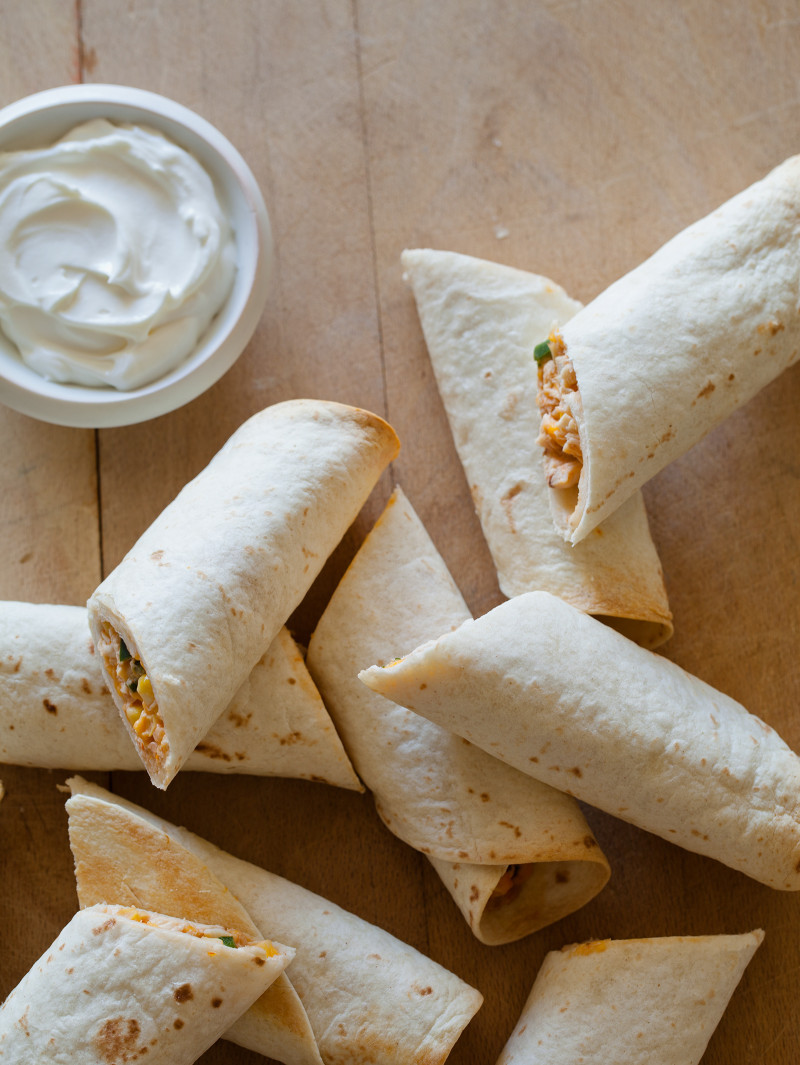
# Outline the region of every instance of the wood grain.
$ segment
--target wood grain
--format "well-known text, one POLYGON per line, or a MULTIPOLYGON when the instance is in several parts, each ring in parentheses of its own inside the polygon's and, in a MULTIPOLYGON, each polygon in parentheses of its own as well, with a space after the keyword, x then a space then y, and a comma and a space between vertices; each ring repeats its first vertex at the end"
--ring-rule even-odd
MULTIPOLYGON (((792 0, 691 1, 545 0, 289 0, 136 4, 115 0, 40 0, 0 10, 1 101, 76 78, 132 84, 172 96, 214 122, 246 156, 266 195, 276 238, 277 274, 265 316, 241 360, 215 387, 179 412, 133 428, 94 433, 50 427, 1 409, 0 585, 6 598, 80 602, 163 507, 247 416, 272 402, 303 395, 353 402, 388 416, 404 442, 400 457, 291 623, 304 638, 396 480, 404 486, 476 614, 502 599, 432 377, 410 293, 403 284, 398 258, 403 247, 432 246, 490 258, 549 275, 586 301, 679 230, 798 149, 800 22, 792 0)), ((743 931, 762 926, 767 934, 703 1060, 710 1065, 794 1065, 800 1026, 795 1006, 800 968, 800 899, 759 886, 727 869, 589 809, 587 815, 613 865, 610 886, 582 912, 514 946, 488 949, 474 941, 427 862, 388 834, 374 814, 370 798, 301 782, 180 776, 163 796, 140 774, 114 774, 111 788, 235 852, 331 898, 430 954, 482 991, 487 1001, 452 1052, 453 1065, 494 1061, 511 1029, 545 951, 584 938, 743 931)), ((646 487, 645 495, 675 614, 676 634, 663 653, 746 704, 800 750, 798 639, 800 624, 799 368, 777 381, 646 487)), ((76 905, 58 774, 2 767, 8 793, 0 808, 0 926, 4 940, 0 996, 9 990, 67 920, 76 905)), ((261 1060, 245 1050, 220 1042, 202 1061, 230 1065, 261 1060)))

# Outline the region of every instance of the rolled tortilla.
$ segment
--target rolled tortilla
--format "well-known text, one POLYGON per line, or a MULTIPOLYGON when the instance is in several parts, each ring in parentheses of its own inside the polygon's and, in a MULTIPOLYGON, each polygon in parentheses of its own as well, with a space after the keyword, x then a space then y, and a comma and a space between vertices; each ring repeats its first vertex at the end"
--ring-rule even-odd
POLYGON ((309 644, 308 664, 365 783, 374 794, 377 811, 389 830, 429 858, 480 941, 490 944, 508 943, 557 920, 590 901, 608 881, 609 867, 575 800, 515 770, 435 724, 372 693, 358 680, 358 668, 371 661, 389 661, 397 647, 411 646, 460 624, 471 615, 447 568, 405 495, 398 488, 345 574, 324 613, 309 644))
POLYGON ((552 336, 556 360, 542 360, 542 374, 549 362, 561 400, 553 422, 541 421, 551 482, 570 466, 579 479, 576 487, 550 490, 556 525, 571 544, 581 541, 659 470, 683 453, 794 362, 800 353, 800 318, 797 305, 800 282, 800 156, 795 156, 668 242, 648 260, 616 282, 552 336), (558 445, 578 433, 578 453, 565 456, 558 445))
POLYGON ((154 1065, 191 1065, 266 990, 293 957, 293 950, 257 940, 227 926, 197 924, 137 908, 99 904, 77 913, 51 946, 7 998, 0 1011, 0 1060, 12 1064, 52 1062, 62 1065, 105 1065, 142 1059, 154 1065))
POLYGON ((691 851, 711 857, 776 889, 800 890, 800 760, 768 725, 731 699, 669 661, 642 648, 548 593, 535 592, 507 601, 479 619, 422 646, 386 668, 374 666, 359 675, 371 689, 422 714, 524 772, 691 851))
POLYGON ((516 1027, 500 1055, 497 1065, 609 1065, 697 1065, 749 961, 765 936, 758 930, 746 934, 625 940, 605 940, 570 946, 547 954, 516 1027))
POLYGON ((163 790, 224 710, 299 602, 352 521, 399 445, 394 431, 381 418, 360 409, 320 401, 296 400, 271 406, 245 422, 204 470, 183 489, 88 600, 90 629, 122 719, 153 782, 163 790))
MULTIPOLYGON (((89 631, 85 607, 0 601, 0 763, 77 770, 141 770, 143 766, 113 705, 89 631)), ((284 627, 249 675, 225 711, 185 762, 184 770, 304 778, 362 791, 325 706, 305 666, 301 651, 284 627)))
MULTIPOLYGON (((258 929, 271 928, 276 938, 289 939, 298 950, 290 974, 313 1031, 314 1050, 326 1065, 406 1065, 409 1061, 435 1065, 444 1061, 465 1025, 481 1005, 482 995, 450 972, 382 930, 301 887, 224 852, 191 833, 76 777, 68 781, 73 793, 67 804, 71 845, 75 859, 80 905, 90 905, 100 898, 156 900, 161 908, 187 910, 191 919, 197 907, 227 905, 245 909, 258 929)), ((256 1018, 246 1014, 225 1037, 290 1065, 304 1059, 276 1054, 262 1014, 256 1018)))
POLYGON ((650 533, 642 495, 638 491, 594 534, 573 550, 554 527, 540 453, 530 445, 538 433, 536 366, 532 358, 533 346, 557 324, 568 322, 582 306, 550 279, 499 264, 450 252, 421 249, 403 251, 401 262, 414 295, 437 384, 503 593, 509 598, 532 590, 547 590, 584 611, 600 617, 644 646, 655 647, 672 635, 672 621, 661 567, 650 533))

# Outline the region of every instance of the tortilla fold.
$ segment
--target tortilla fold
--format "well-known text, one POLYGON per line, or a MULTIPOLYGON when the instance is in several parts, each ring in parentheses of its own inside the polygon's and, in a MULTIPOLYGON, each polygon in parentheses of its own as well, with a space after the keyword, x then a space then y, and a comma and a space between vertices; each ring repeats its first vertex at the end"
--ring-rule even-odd
POLYGON ((359 676, 373 690, 435 721, 518 769, 686 849, 716 859, 774 888, 800 890, 800 760, 768 725, 733 700, 667 660, 644 649, 550 594, 536 591, 505 602, 476 621, 470 621, 385 668, 373 666, 359 676))
MULTIPOLYGON (((141 770, 143 766, 127 734, 107 688, 91 638, 84 607, 0 601, 0 763, 75 770, 141 770)), ((284 627, 248 676, 225 711, 184 764, 184 770, 304 778, 362 790, 320 696, 309 675, 299 648, 284 627)))
POLYGON ((399 447, 395 433, 381 418, 357 408, 313 400, 295 400, 269 407, 245 422, 201 473, 182 490, 93 594, 88 603, 91 632, 122 720, 153 782, 163 790, 222 713, 299 602, 362 506, 381 473, 399 447))
POLYGON ((369 691, 358 679, 358 668, 371 661, 389 661, 398 646, 411 646, 460 624, 471 615, 442 559, 404 493, 398 488, 337 587, 309 643, 308 665, 361 776, 374 795, 377 812, 393 833, 429 858, 476 935, 483 943, 496 944, 513 941, 569 914, 593 898, 608 881, 609 867, 575 800, 515 770, 422 717, 369 691))
POLYGON ((604 620, 644 646, 655 647, 672 635, 671 616, 660 563, 650 533, 643 497, 638 491, 602 527, 574 550, 554 527, 540 453, 532 444, 538 433, 536 366, 532 357, 533 347, 557 324, 564 325, 582 306, 547 278, 496 263, 446 251, 415 249, 402 252, 403 275, 411 285, 437 384, 485 538, 493 559, 501 590, 508 597, 543 589, 604 620))
POLYGON ((497 1065, 604 1065, 697 1065, 744 971, 764 936, 760 929, 746 934, 623 940, 603 940, 571 946, 547 954, 515 1030, 500 1055, 497 1065))
POLYGON ((405 1065, 409 1062, 437 1065, 445 1059, 462 1030, 482 1003, 481 994, 428 958, 382 930, 301 887, 224 852, 187 831, 76 777, 68 781, 73 794, 68 803, 70 842, 75 859, 80 905, 90 905, 100 898, 119 897, 121 902, 153 899, 162 909, 187 911, 190 919, 205 908, 246 910, 256 929, 271 928, 278 939, 291 941, 297 952, 290 973, 309 1023, 310 1044, 298 1041, 295 1055, 277 1053, 273 1043, 276 1025, 267 1028, 263 997, 258 1004, 260 1015, 245 1014, 225 1037, 290 1065, 309 1060, 311 1051, 327 1065, 405 1065))
POLYGON ((577 425, 582 461, 577 488, 550 490, 556 526, 571 543, 579 543, 661 469, 683 453, 791 365, 800 355, 800 317, 797 298, 800 285, 800 156, 795 156, 668 242, 650 258, 608 288, 561 328, 560 335, 575 373, 578 390, 567 393, 565 405, 577 425))
POLYGON ((79 911, 0 1007, 0 1060, 13 1064, 52 1062, 61 1065, 98 1065, 143 1059, 156 1065, 190 1065, 267 989, 294 956, 292 950, 243 936, 239 930, 220 925, 197 925, 139 908, 99 905, 79 911))

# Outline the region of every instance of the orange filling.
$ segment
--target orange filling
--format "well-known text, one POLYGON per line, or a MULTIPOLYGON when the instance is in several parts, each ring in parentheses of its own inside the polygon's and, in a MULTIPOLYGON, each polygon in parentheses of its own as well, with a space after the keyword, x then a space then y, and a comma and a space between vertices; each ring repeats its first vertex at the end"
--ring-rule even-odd
POLYGON ((106 672, 123 704, 125 716, 135 736, 142 755, 159 764, 164 763, 169 751, 169 746, 151 682, 140 660, 132 650, 128 648, 109 622, 103 621, 101 629, 101 637, 98 648, 102 656, 106 672))
POLYGON ((545 476, 550 487, 560 489, 571 488, 578 484, 582 466, 582 453, 578 429, 570 409, 569 395, 578 391, 574 368, 566 352, 566 347, 560 333, 554 332, 549 336, 549 341, 552 357, 539 362, 537 402, 541 416, 540 434, 537 441, 544 449, 545 476))
POLYGON ((534 868, 532 864, 510 864, 501 877, 491 895, 487 906, 492 909, 512 903, 519 895, 524 885, 532 876, 534 868))

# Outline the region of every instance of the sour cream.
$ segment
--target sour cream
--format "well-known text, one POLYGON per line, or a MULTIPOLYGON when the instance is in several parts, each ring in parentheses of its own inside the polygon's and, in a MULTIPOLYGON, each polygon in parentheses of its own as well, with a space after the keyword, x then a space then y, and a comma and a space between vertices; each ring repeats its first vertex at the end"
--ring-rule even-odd
POLYGON ((57 382, 131 390, 148 384, 177 367, 190 355, 232 288, 235 273, 236 241, 208 174, 194 157, 154 129, 96 119, 77 127, 51 147, 0 154, 0 329, 29 367, 44 378, 57 382))

